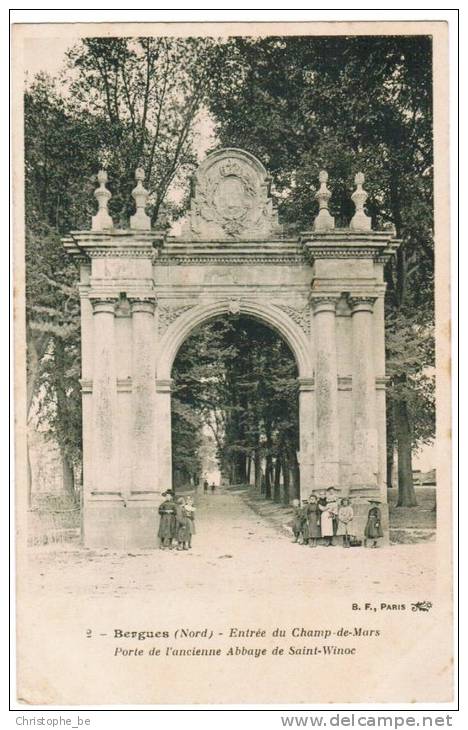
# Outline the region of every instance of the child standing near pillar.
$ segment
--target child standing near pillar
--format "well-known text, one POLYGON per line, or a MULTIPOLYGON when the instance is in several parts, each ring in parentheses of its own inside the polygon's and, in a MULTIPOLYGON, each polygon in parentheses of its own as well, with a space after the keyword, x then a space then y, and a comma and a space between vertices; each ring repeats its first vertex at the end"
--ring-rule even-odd
POLYGON ((192 536, 195 532, 195 512, 196 508, 193 504, 193 498, 189 495, 186 499, 185 509, 187 517, 189 521, 189 529, 190 527, 188 547, 191 548, 192 536))
POLYGON ((310 547, 316 547, 318 539, 320 539, 321 535, 320 521, 321 517, 318 500, 316 494, 311 494, 309 498, 307 510, 308 528, 308 543, 310 547))
POLYGON ((176 506, 174 500, 174 492, 170 490, 163 493, 165 500, 161 504, 158 509, 160 520, 158 532, 158 536, 160 541, 160 548, 165 549, 167 548, 172 549, 172 541, 175 535, 176 527, 176 506))
POLYGON ((322 537, 326 538, 326 546, 333 546, 333 539, 336 533, 337 525, 338 504, 336 491, 334 487, 329 487, 326 491, 326 505, 323 509, 321 506, 322 515, 321 516, 321 531, 322 537))
POLYGON ((309 533, 308 512, 308 508, 309 504, 307 499, 302 499, 301 515, 302 517, 301 522, 301 526, 302 544, 306 546, 308 545, 309 533))
POLYGON ((376 548, 378 539, 383 537, 383 531, 381 523, 381 511, 379 507, 380 502, 377 500, 370 500, 371 507, 368 513, 368 517, 364 532, 364 547, 367 547, 369 539, 370 540, 374 541, 371 547, 376 548))
POLYGON ((189 549, 189 546, 191 534, 190 521, 187 515, 184 498, 180 497, 177 501, 176 514, 176 520, 177 526, 176 528, 177 550, 184 550, 189 549))
POLYGON ((343 539, 343 547, 348 548, 350 547, 350 540, 352 533, 354 512, 349 498, 344 496, 341 500, 337 515, 338 521, 337 535, 342 535, 343 539))

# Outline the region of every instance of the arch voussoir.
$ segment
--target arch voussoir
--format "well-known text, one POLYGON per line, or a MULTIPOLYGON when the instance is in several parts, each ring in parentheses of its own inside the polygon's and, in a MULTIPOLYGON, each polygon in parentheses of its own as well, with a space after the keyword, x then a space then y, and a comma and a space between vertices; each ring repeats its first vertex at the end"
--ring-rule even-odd
MULTIPOLYGON (((197 327, 210 320, 222 315, 232 313, 232 299, 224 298, 214 302, 197 304, 179 316, 167 329, 160 341, 157 354, 156 369, 157 380, 164 381, 170 379, 173 363, 178 351, 183 343, 197 327)), ((299 378, 311 378, 313 374, 313 368, 307 336, 288 314, 272 304, 250 300, 245 300, 238 304, 237 313, 252 317, 271 327, 284 339, 290 348, 295 358, 299 378)))

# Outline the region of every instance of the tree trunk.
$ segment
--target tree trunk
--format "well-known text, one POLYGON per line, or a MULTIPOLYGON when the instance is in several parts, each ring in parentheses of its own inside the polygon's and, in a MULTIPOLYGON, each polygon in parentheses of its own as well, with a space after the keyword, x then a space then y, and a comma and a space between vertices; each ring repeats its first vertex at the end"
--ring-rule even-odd
POLYGON ((266 455, 265 478, 265 496, 267 499, 271 499, 272 493, 271 489, 272 483, 272 458, 271 454, 272 450, 272 443, 271 424, 267 420, 265 424, 266 443, 267 451, 266 455))
POLYGON ((393 448, 391 449, 387 449, 387 489, 393 488, 393 478, 394 456, 394 452, 393 448))
POLYGON ((274 475, 274 483, 273 496, 273 500, 278 503, 281 501, 280 479, 281 475, 281 459, 278 455, 275 460, 274 475))
POLYGON ((265 499, 271 499, 272 495, 272 458, 270 454, 267 454, 266 458, 265 479, 265 499))
POLYGON ((288 463, 291 470, 292 480, 292 484, 290 488, 290 499, 296 498, 299 499, 300 497, 300 471, 299 464, 297 458, 297 453, 295 449, 289 447, 288 452, 288 463))
POLYGON ((390 489, 393 487, 393 472, 395 448, 395 427, 393 413, 393 409, 387 397, 387 410, 386 431, 387 453, 387 488, 390 489))
POLYGON ((261 458, 260 447, 259 446, 255 449, 254 456, 254 461, 255 483, 255 488, 260 494, 262 489, 262 477, 261 462, 261 458))
POLYGON ((398 459, 398 497, 397 506, 410 507, 418 506, 413 482, 412 468, 411 437, 411 431, 408 414, 408 407, 406 402, 402 400, 396 403, 394 409, 398 459))
POLYGON ((62 451, 62 465, 63 487, 65 493, 72 498, 73 502, 77 503, 77 494, 74 487, 74 476, 73 467, 68 458, 66 454, 62 451))
POLYGON ((290 502, 290 474, 289 463, 286 453, 282 460, 283 482, 283 504, 287 506, 290 502))

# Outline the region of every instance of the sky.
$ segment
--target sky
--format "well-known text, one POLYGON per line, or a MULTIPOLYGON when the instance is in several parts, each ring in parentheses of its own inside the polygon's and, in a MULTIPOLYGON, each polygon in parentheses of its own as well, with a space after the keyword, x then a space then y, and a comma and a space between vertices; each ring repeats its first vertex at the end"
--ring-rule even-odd
POLYGON ((73 43, 72 39, 56 37, 54 38, 29 38, 25 39, 24 48, 24 65, 30 77, 40 72, 46 72, 54 76, 58 74, 65 61, 65 54, 68 49, 72 47, 73 43))

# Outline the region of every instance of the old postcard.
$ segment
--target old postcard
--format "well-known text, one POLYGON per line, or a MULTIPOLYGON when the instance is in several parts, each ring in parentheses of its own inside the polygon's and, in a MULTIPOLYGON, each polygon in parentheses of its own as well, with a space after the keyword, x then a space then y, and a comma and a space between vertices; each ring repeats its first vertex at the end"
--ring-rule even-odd
POLYGON ((91 705, 383 703, 447 703, 453 700, 450 409, 447 26, 444 22, 28 24, 13 26, 16 384, 17 643, 18 701, 32 705, 91 705))

